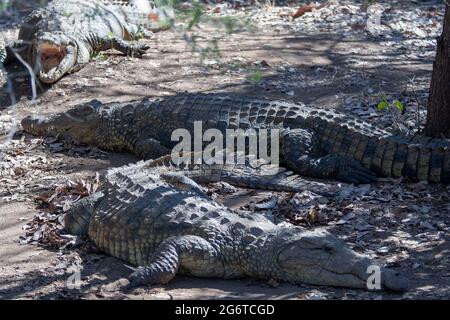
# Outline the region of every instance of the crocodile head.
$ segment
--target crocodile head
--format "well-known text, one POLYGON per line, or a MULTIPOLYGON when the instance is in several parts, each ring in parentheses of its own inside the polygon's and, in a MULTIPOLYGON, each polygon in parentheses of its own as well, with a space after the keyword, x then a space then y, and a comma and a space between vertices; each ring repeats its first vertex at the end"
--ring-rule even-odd
MULTIPOLYGON (((405 291, 407 287, 407 281, 393 271, 385 268, 381 268, 369 259, 353 251, 341 240, 324 230, 319 229, 311 231, 302 230, 298 233, 298 228, 288 228, 281 231, 276 238, 278 243, 284 243, 279 247, 277 259, 277 267, 283 280, 295 283, 307 283, 311 284, 369 289, 368 284, 368 278, 374 275, 379 270, 379 285, 372 289, 405 291)), ((376 285, 376 277, 369 279, 369 283, 376 285)))
POLYGON ((78 46, 76 42, 68 37, 60 33, 44 33, 39 36, 37 41, 34 43, 32 52, 35 63, 40 81, 48 84, 56 82, 66 74, 70 72, 77 62, 78 46))
POLYGON ((81 104, 65 112, 48 117, 33 115, 24 118, 21 123, 25 131, 32 134, 41 136, 48 135, 61 138, 66 140, 88 144, 95 144, 98 138, 99 126, 101 119, 101 115, 98 109, 101 104, 98 100, 94 100, 88 103, 81 104))

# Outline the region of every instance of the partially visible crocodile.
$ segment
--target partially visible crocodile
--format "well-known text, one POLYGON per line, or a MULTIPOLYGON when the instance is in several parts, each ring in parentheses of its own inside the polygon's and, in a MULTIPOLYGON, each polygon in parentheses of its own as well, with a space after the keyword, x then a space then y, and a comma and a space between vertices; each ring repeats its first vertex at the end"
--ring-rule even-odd
POLYGON ((203 163, 199 165, 194 164, 195 153, 189 153, 190 163, 175 163, 171 155, 166 155, 148 162, 145 167, 161 174, 163 173, 176 172, 193 180, 198 183, 205 184, 219 182, 225 182, 237 186, 246 188, 290 192, 301 192, 307 190, 319 195, 330 197, 337 196, 338 192, 341 188, 341 184, 331 183, 324 183, 320 181, 303 178, 281 167, 272 167, 268 165, 254 166, 250 160, 254 157, 247 155, 243 157, 242 163, 207 164, 203 163))
MULTIPOLYGON (((150 161, 108 170, 103 190, 77 202, 67 211, 65 218, 65 229, 72 234, 88 236, 100 250, 138 267, 131 275, 129 288, 147 284, 167 284, 178 273, 199 277, 239 278, 248 277, 263 279, 273 279, 295 283, 363 288, 367 289, 368 277, 379 266, 370 268, 375 263, 351 250, 346 244, 323 229, 307 230, 286 224, 276 225, 260 215, 231 210, 211 200, 197 183, 185 176, 180 172, 161 171, 159 162, 150 161)), ((403 290, 407 288, 405 279, 389 269, 380 268, 380 289, 403 290)))
POLYGON ((257 128, 280 129, 280 151, 281 163, 290 170, 302 175, 319 178, 332 179, 353 183, 368 183, 375 180, 376 175, 386 177, 403 177, 409 180, 427 180, 431 182, 450 183, 450 140, 436 139, 419 136, 410 137, 393 136, 387 132, 359 119, 332 111, 308 107, 302 104, 268 100, 236 95, 212 94, 181 94, 161 99, 146 99, 137 101, 103 104, 98 101, 79 105, 66 112, 49 117, 30 116, 22 121, 23 128, 30 133, 56 135, 111 150, 131 152, 144 159, 155 158, 170 153, 176 142, 170 140, 175 129, 183 128, 194 133, 194 122, 202 121, 204 130, 216 128, 224 132, 228 129, 241 129, 257 128))
MULTIPOLYGON (((40 80, 44 83, 54 83, 66 74, 77 71, 84 67, 97 52, 115 48, 124 54, 141 57, 149 47, 145 45, 131 43, 131 41, 150 34, 144 28, 152 25, 149 16, 145 9, 133 5, 125 1, 109 0, 54 0, 45 7, 34 10, 24 21, 19 32, 19 41, 11 46, 11 50, 17 51, 34 69, 40 80)), ((10 53, 11 58, 14 58, 14 54, 10 53)), ((5 55, 5 50, 0 55, 5 55)))
POLYGON ((6 51, 6 47, 5 42, 2 36, 0 34, 0 65, 3 64, 6 59, 7 55, 6 51))

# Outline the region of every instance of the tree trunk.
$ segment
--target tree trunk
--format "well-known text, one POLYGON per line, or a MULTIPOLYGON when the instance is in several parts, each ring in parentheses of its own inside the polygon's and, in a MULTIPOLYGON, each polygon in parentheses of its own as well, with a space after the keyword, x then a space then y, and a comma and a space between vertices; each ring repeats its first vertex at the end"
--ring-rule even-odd
POLYGON ((450 9, 447 4, 446 8, 442 35, 438 39, 436 57, 433 66, 433 70, 427 109, 428 113, 427 117, 427 121, 425 129, 425 135, 433 137, 440 137, 443 135, 450 139, 450 9))

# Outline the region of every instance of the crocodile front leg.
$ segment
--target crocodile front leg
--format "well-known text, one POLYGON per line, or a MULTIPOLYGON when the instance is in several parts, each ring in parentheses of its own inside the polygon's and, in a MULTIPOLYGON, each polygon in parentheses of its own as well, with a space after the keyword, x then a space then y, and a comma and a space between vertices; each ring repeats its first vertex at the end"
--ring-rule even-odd
POLYGON ((152 138, 146 138, 148 139, 139 140, 135 143, 132 152, 139 157, 146 160, 149 159, 155 159, 167 155, 171 153, 170 149, 164 146, 158 141, 152 138))
POLYGON ((91 218, 95 211, 98 206, 105 197, 104 192, 96 192, 87 197, 80 200, 72 204, 68 210, 65 215, 65 228, 69 233, 77 235, 87 235, 91 218))
POLYGON ((103 41, 106 43, 110 42, 110 47, 111 49, 115 49, 119 51, 128 56, 133 56, 142 57, 143 54, 150 48, 148 45, 144 44, 133 44, 129 42, 118 37, 112 37, 105 40, 103 41))
POLYGON ((201 277, 224 277, 224 267, 217 251, 207 240, 197 236, 187 235, 184 236, 168 238, 160 244, 148 266, 137 268, 130 276, 130 280, 129 289, 137 286, 149 284, 166 284, 172 280, 179 270, 186 274, 201 277))
POLYGON ((376 180, 376 175, 371 171, 364 167, 361 163, 354 159, 336 155, 324 155, 320 147, 319 140, 314 132, 302 129, 291 129, 283 132, 281 138, 281 155, 286 166, 290 169, 302 175, 327 179, 334 179, 349 183, 369 183, 376 180))
POLYGON ((175 172, 171 172, 167 173, 161 173, 160 177, 168 183, 172 185, 175 189, 182 191, 190 191, 195 193, 199 195, 200 196, 207 198, 207 195, 204 189, 194 181, 191 179, 182 174, 175 172))

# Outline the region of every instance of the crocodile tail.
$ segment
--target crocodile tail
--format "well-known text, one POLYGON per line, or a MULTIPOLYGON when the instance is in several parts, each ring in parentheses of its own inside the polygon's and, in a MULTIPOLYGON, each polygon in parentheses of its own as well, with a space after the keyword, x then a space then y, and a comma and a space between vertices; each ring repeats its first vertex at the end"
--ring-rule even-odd
POLYGON ((450 183, 450 141, 443 139, 436 139, 420 136, 407 137, 395 136, 377 136, 373 137, 363 137, 359 143, 362 151, 355 154, 355 158, 361 161, 365 166, 383 177, 392 177, 396 178, 403 177, 410 181, 426 181, 438 183, 450 183))
POLYGON ((127 1, 117 0, 106 1, 115 7, 124 15, 127 22, 134 25, 139 26, 151 31, 155 32, 169 28, 170 23, 174 17, 173 10, 169 8, 156 8, 154 1, 144 0, 127 1))
MULTIPOLYGON (((208 164, 177 166, 172 161, 171 154, 148 162, 146 168, 159 171, 177 171, 199 183, 227 182, 233 185, 245 188, 290 192, 300 192, 306 190, 325 196, 333 196, 337 194, 339 187, 336 183, 324 183, 310 179, 306 179, 289 171, 284 168, 275 166, 264 166, 256 167, 251 165, 248 156, 245 159, 245 164, 233 163, 218 164, 208 165, 208 164)), ((194 153, 191 154, 193 160, 194 153)))
MULTIPOLYGON (((301 192, 307 190, 323 196, 330 197, 337 195, 340 187, 337 183, 325 183, 305 178, 283 168, 276 168, 276 172, 269 173, 260 170, 247 167, 231 166, 227 169, 223 170, 221 180, 240 187, 256 189, 290 192, 301 192)), ((270 167, 269 171, 275 169, 270 167)))
POLYGON ((402 177, 412 181, 427 181, 439 183, 450 183, 450 140, 444 139, 434 139, 429 137, 417 136, 406 137, 402 136, 392 136, 386 131, 364 122, 359 119, 342 114, 338 114, 332 111, 320 110, 312 110, 308 120, 319 134, 322 148, 329 153, 353 158, 359 161, 366 167, 380 176, 397 178, 402 177))
POLYGON ((438 183, 450 183, 450 141, 443 139, 436 139, 428 137, 419 136, 415 136, 410 138, 394 138, 386 139, 387 143, 384 143, 386 147, 383 157, 383 161, 389 165, 392 158, 393 168, 395 165, 397 176, 401 169, 402 175, 406 178, 417 181, 428 181, 438 183))

